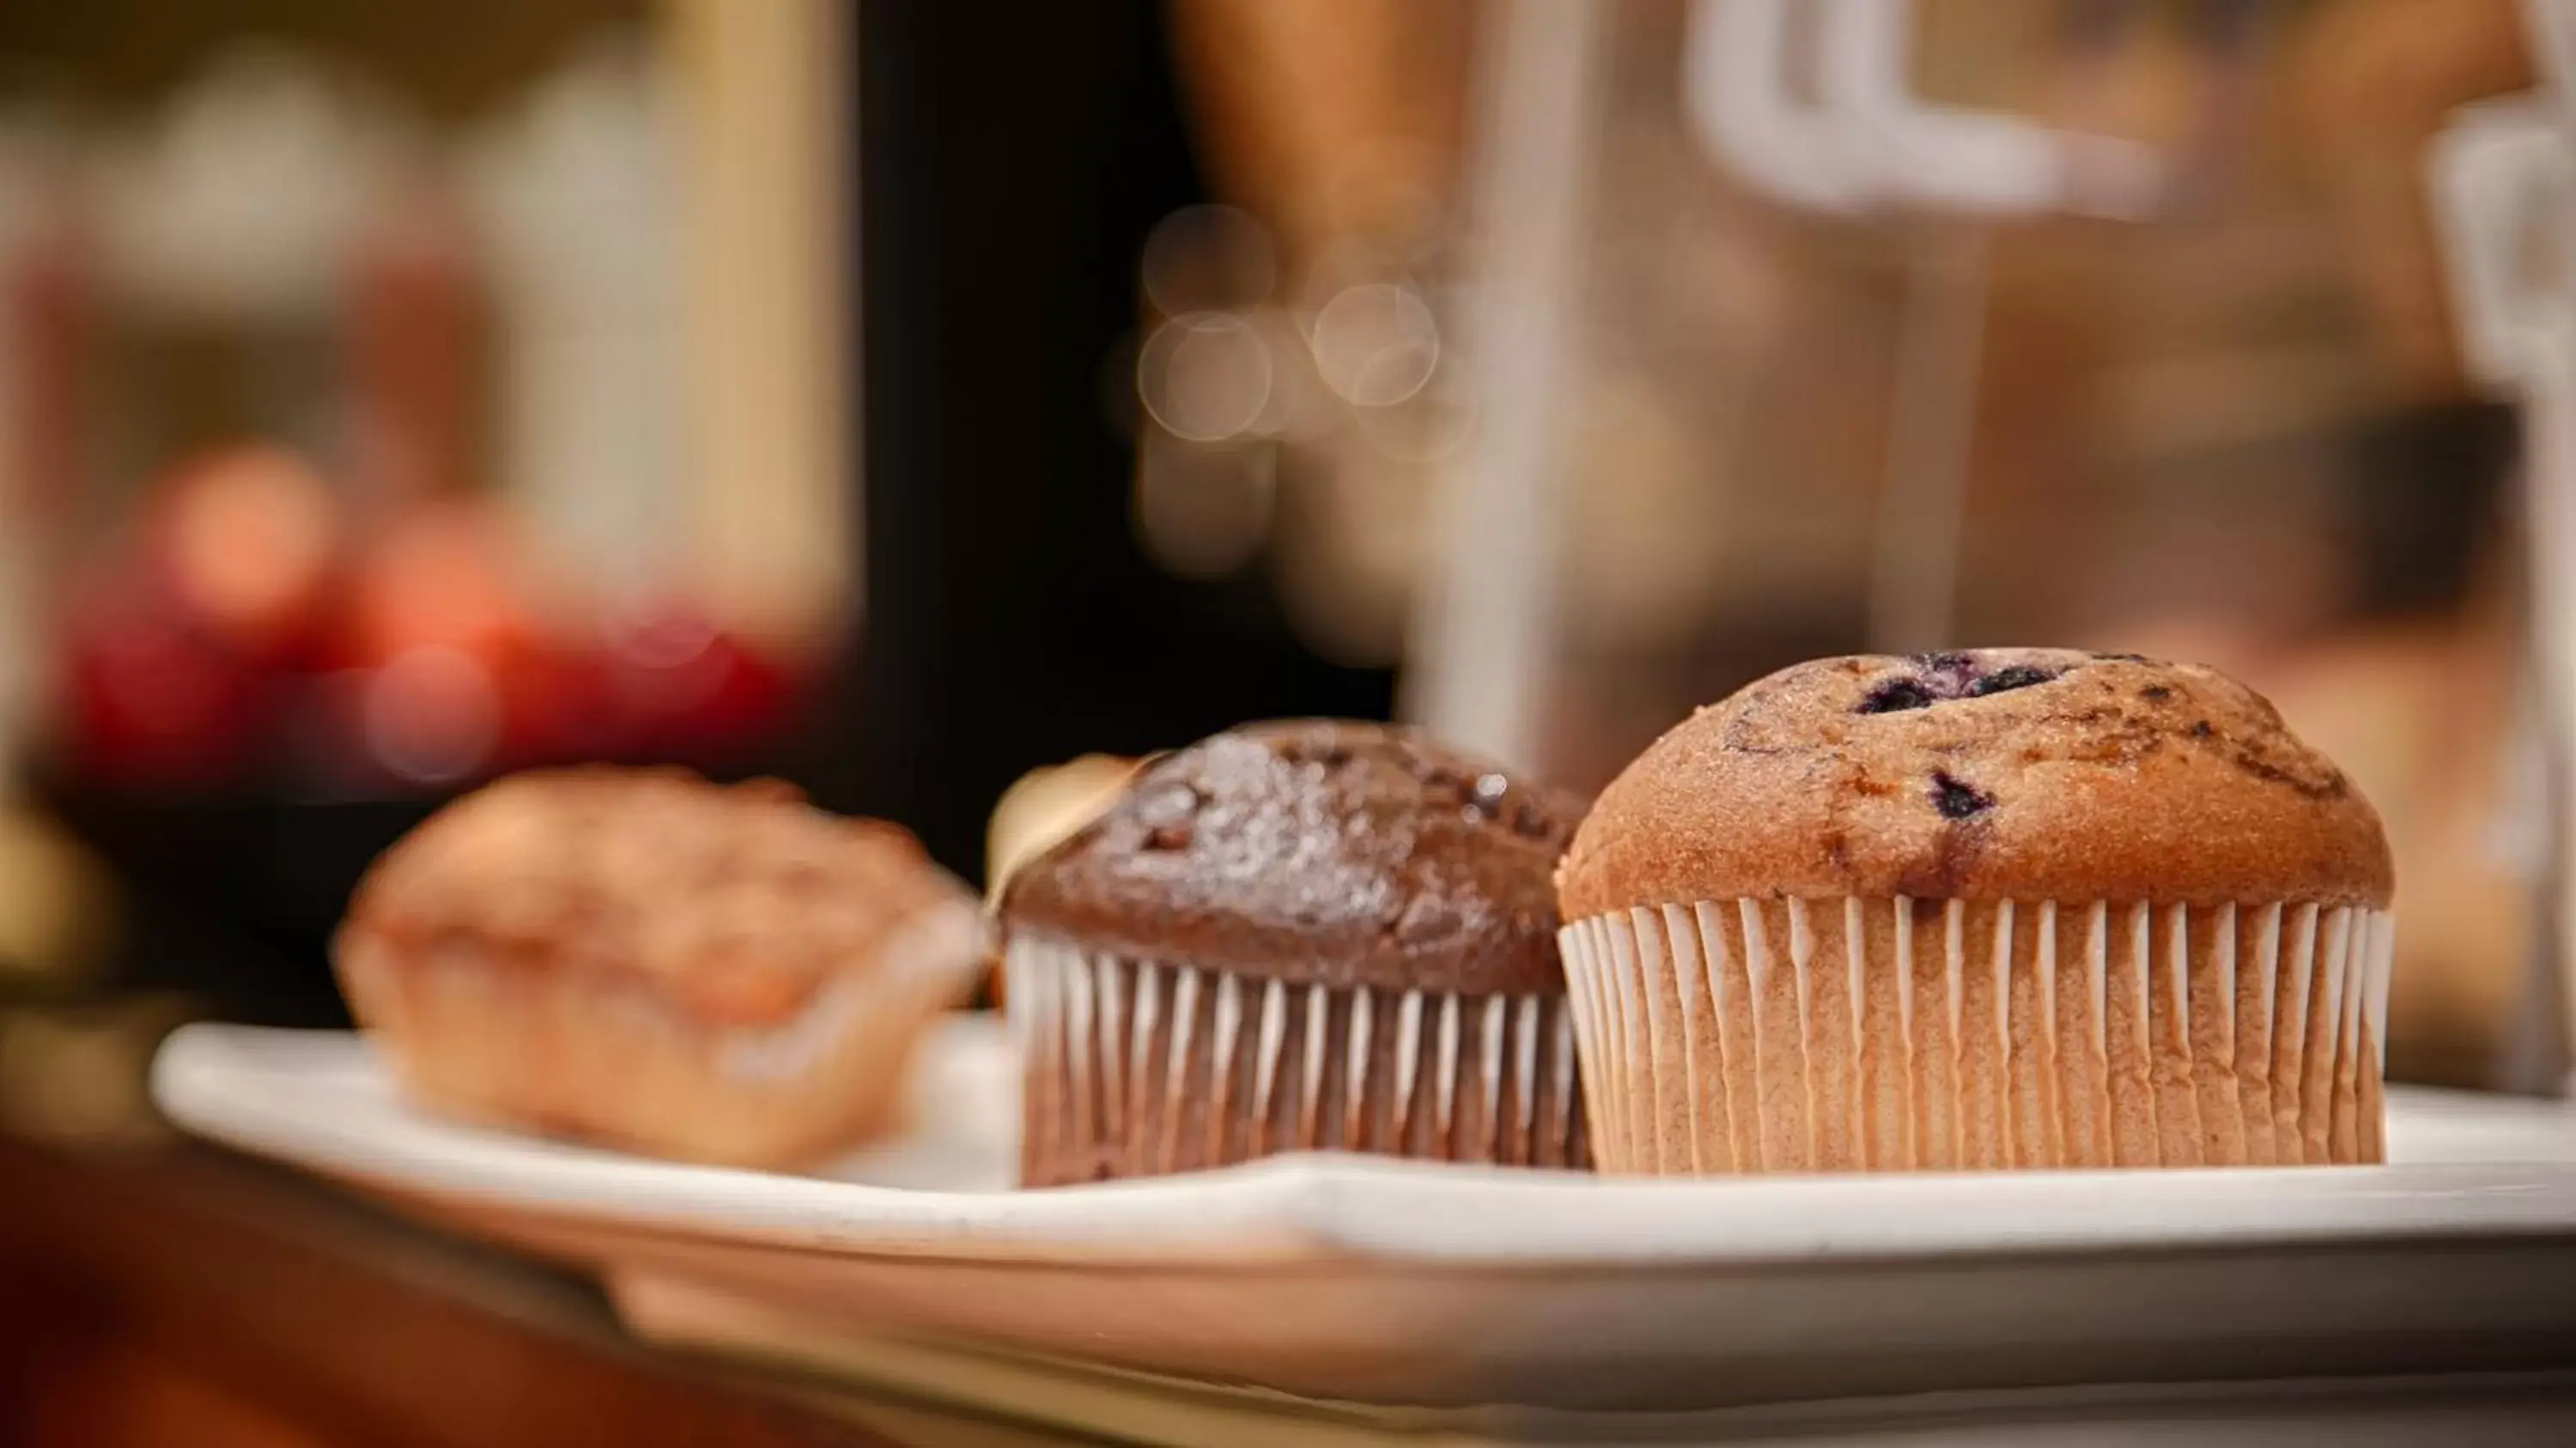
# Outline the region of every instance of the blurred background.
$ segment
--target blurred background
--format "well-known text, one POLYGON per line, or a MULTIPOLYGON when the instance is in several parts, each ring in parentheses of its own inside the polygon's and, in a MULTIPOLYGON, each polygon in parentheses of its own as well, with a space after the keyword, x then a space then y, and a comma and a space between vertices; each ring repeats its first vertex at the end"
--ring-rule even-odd
POLYGON ((2511 388, 2450 286, 2467 246, 2433 173, 2462 108, 2529 89, 2544 67, 2512 0, 1725 0, 1563 7, 1518 0, 1111 0, 1073 10, 701 0, 457 0, 427 8, 304 0, 31 0, 0 12, 0 1127, 61 1140, 149 1140, 141 1063, 176 1021, 344 1022, 324 948, 348 889, 375 852, 440 800, 504 770, 552 761, 661 759, 798 780, 825 806, 898 818, 962 875, 982 877, 988 812, 1024 773, 1091 751, 1132 756, 1266 714, 1405 715, 1588 789, 1689 708, 1800 657, 1869 648, 2057 642, 2204 660, 2248 678, 2355 775, 2389 820, 2404 884, 2390 1066, 2397 1079, 2542 1091, 2564 1071, 2555 928, 2560 716, 2546 643, 2552 551, 2511 388))

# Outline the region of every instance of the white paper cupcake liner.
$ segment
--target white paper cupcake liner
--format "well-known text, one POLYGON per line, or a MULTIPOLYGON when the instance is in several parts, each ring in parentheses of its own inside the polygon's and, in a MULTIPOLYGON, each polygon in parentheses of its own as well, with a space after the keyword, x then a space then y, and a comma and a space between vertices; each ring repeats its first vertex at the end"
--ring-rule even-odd
POLYGON ((2201 908, 2136 904, 1845 899, 1708 901, 1607 914, 1569 923, 1560 932, 1597 1163, 1603 1171, 1636 1174, 2375 1162, 2383 1159, 2381 1087, 2392 926, 2387 912, 2296 903, 2201 908))
POLYGON ((1347 1150, 1450 1160, 1579 1167, 1589 1160, 1571 1018, 1563 995, 1482 996, 1282 983, 1206 968, 1085 951, 1062 941, 1021 935, 1005 951, 1006 993, 1027 1076, 1023 1178, 1036 1185, 1207 1168, 1292 1150, 1347 1150))

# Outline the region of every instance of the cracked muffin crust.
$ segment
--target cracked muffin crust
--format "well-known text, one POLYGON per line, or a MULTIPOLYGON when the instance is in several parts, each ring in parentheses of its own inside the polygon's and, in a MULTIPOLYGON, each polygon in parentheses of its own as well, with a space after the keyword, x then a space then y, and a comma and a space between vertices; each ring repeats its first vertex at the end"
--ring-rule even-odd
POLYGON ((1022 1182, 1042 1186, 1207 1168, 1303 1148, 1559 1167, 1589 1164, 1550 872, 1581 810, 1577 802, 1409 729, 1323 719, 1240 726, 1148 763, 1106 813, 1013 874, 1000 899, 1012 1008, 1026 1048, 1022 1182))
POLYGON ((513 775, 449 805, 395 844, 363 879, 334 943, 334 962, 353 1010, 420 1100, 456 1114, 622 1144, 651 1154, 757 1165, 790 1165, 869 1134, 887 1120, 911 1048, 932 1019, 971 987, 982 958, 983 928, 974 898, 892 823, 839 818, 808 807, 793 787, 768 781, 720 788, 681 770, 590 767, 513 775))
POLYGON ((1183 959, 1292 983, 1492 993, 1563 991, 1553 938, 1558 919, 1549 874, 1581 812, 1579 802, 1401 727, 1316 720, 1243 725, 1148 764, 1105 814, 1015 874, 1000 904, 1005 926, 1054 932, 1127 954, 1183 959))
POLYGON ((591 767, 527 772, 499 781, 448 806, 399 842, 370 870, 354 896, 345 930, 409 948, 467 948, 520 968, 627 979, 662 993, 686 1014, 710 1026, 774 1026, 794 1016, 837 973, 877 969, 879 946, 914 917, 960 899, 963 887, 935 866, 908 831, 889 822, 836 817, 808 807, 795 787, 771 779, 719 787, 680 770, 591 767))
POLYGON ((2333 764, 2292 735, 2266 700, 2211 669, 2126 655, 2042 649, 1991 649, 1907 657, 1859 656, 1809 662, 1766 677, 1668 731, 1602 793, 1558 870, 1560 905, 1569 920, 1633 906, 1752 896, 2111 900, 2199 905, 2280 900, 2385 907, 2392 891, 2391 859, 2378 816, 2333 764))
POLYGON ((2002 649, 1820 660, 1771 675, 1671 730, 1606 789, 1559 867, 1562 939, 1602 1169, 1646 1174, 2356 1163, 2384 1159, 2379 1072, 2392 937, 2390 856, 2376 813, 2332 764, 2292 735, 2266 701, 2210 669, 2115 654, 2002 649))

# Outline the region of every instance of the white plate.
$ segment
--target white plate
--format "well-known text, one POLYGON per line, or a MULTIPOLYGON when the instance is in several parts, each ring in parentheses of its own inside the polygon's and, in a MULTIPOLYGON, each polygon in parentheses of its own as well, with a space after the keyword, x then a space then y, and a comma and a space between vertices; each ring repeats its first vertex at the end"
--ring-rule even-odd
POLYGON ((600 1270, 630 1302, 711 1294, 868 1335, 907 1335, 1361 1402, 1697 1406, 1929 1389, 2352 1371, 2509 1368, 2576 1361, 2576 1116, 2552 1104, 2391 1092, 2391 1167, 1638 1182, 1313 1155, 1189 1177, 1040 1192, 1007 1191, 1015 1113, 1008 1043, 986 1020, 957 1018, 923 1052, 907 1136, 813 1178, 675 1165, 444 1122, 407 1108, 363 1043, 352 1036, 196 1025, 171 1038, 155 1066, 154 1093, 167 1115, 194 1132, 362 1186, 463 1230, 600 1270))

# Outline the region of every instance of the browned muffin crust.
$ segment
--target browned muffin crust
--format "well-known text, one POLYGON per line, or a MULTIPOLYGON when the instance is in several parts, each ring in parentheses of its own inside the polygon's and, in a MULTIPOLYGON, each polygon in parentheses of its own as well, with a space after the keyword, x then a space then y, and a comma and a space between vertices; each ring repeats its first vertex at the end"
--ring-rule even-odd
POLYGON ((909 832, 887 822, 843 819, 808 807, 794 787, 770 780, 718 787, 682 770, 589 767, 513 775, 446 806, 387 852, 360 882, 344 927, 344 942, 389 945, 391 960, 426 960, 448 947, 530 969, 622 975, 663 990, 682 1009, 709 1025, 764 1026, 788 1020, 837 972, 870 968, 893 932, 942 904, 972 908, 963 886, 932 864, 909 832))
POLYGON ((1043 931, 1116 954, 1205 965, 1292 983, 1478 993, 1562 992, 1550 871, 1580 811, 1569 797, 1516 778, 1491 762, 1453 751, 1408 728, 1308 719, 1240 726, 1149 764, 1105 814, 1015 873, 999 906, 1004 929, 1043 931))
POLYGON ((2394 880, 2379 816, 2336 767, 2290 733, 2268 701, 2208 667, 2067 650, 1992 649, 1911 657, 1861 656, 1809 662, 1766 677, 1676 726, 1643 753, 1600 796, 1558 871, 1560 905, 1569 920, 1640 905, 1752 896, 2106 900, 2193 904, 2289 901, 2385 906, 2394 880))

